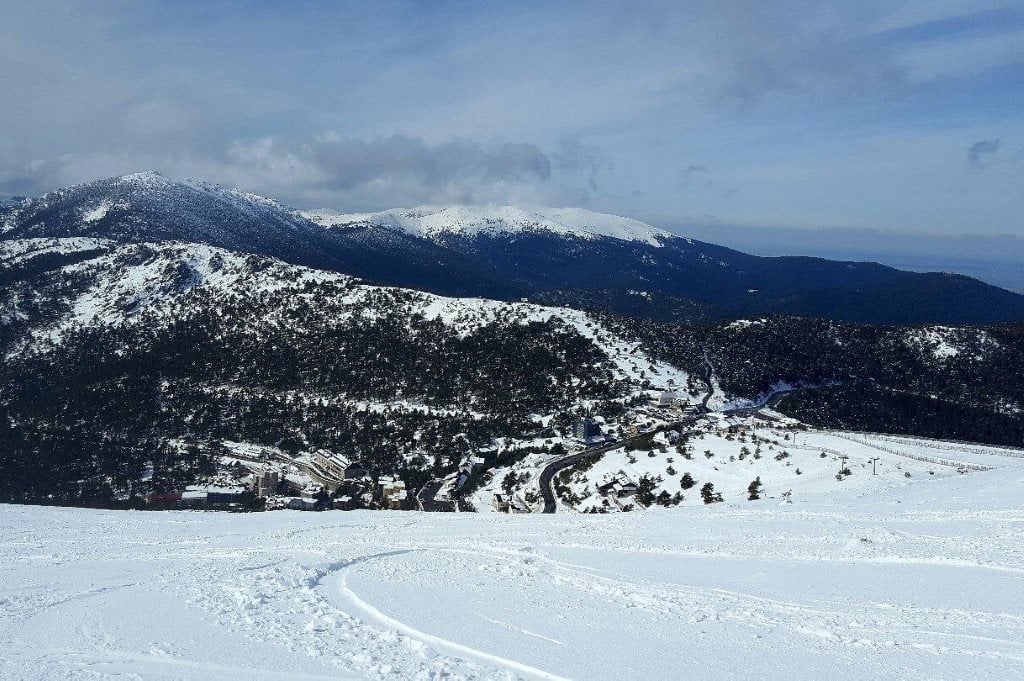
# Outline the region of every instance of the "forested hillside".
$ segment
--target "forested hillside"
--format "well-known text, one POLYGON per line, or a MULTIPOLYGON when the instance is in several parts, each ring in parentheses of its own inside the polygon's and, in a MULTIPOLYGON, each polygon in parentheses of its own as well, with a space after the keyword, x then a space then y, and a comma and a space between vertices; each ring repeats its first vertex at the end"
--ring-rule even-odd
POLYGON ((125 245, 82 239, 8 241, 0 269, 8 294, 0 311, 4 360, 0 373, 0 433, 5 454, 0 460, 0 488, 5 499, 102 499, 137 482, 142 468, 157 468, 153 484, 179 482, 207 469, 221 439, 249 441, 292 450, 330 449, 373 464, 377 470, 450 468, 471 448, 537 428, 534 416, 575 410, 579 405, 624 396, 637 381, 612 361, 599 329, 581 313, 482 301, 444 299, 409 291, 365 286, 349 278, 191 244, 125 245))
POLYGON ((851 324, 796 317, 771 317, 691 326, 662 324, 634 318, 603 315, 604 324, 640 341, 654 355, 695 375, 710 368, 716 384, 725 395, 761 400, 775 389, 791 386, 816 388, 786 398, 779 407, 817 425, 979 440, 1015 445, 1023 444, 1024 420, 1024 323, 976 327, 895 327, 851 324))

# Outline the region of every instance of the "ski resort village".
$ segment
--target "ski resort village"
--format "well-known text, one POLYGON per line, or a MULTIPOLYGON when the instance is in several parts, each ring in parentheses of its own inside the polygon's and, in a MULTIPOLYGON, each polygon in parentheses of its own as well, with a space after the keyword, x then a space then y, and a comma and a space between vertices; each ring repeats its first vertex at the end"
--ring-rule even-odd
MULTIPOLYGON (((150 492, 144 496, 146 507, 156 509, 191 508, 233 510, 415 510, 431 512, 582 513, 626 512, 664 507, 766 499, 788 504, 797 499, 842 492, 857 494, 911 485, 916 481, 992 470, 1024 456, 1024 449, 875 433, 815 429, 766 407, 743 406, 711 412, 696 399, 692 404, 671 389, 651 391, 617 418, 580 415, 561 428, 540 423, 533 437, 496 439, 488 446, 468 450, 461 459, 441 460, 438 465, 454 471, 443 477, 429 478, 417 489, 396 475, 375 470, 346 455, 325 450, 290 453, 276 447, 229 441, 220 442, 219 471, 206 482, 170 492, 150 492)), ((413 452, 409 459, 424 460, 429 452, 413 452)))
MULTIPOLYGON (((798 428, 796 422, 771 416, 737 418, 709 412, 696 401, 691 405, 674 390, 645 391, 629 401, 633 404, 611 419, 587 414, 562 419, 564 426, 555 426, 553 416, 538 418, 534 432, 523 438, 500 438, 476 449, 466 446, 461 458, 437 457, 436 467, 453 471, 443 477, 431 478, 417 490, 411 486, 419 479, 415 476, 408 482, 395 474, 376 470, 351 456, 322 449, 289 452, 277 447, 226 440, 218 442, 217 470, 207 481, 177 490, 148 492, 143 498, 147 509, 191 508, 249 510, 343 510, 368 509, 444 511, 471 511, 490 509, 512 512, 553 512, 544 502, 541 480, 556 470, 561 471, 554 488, 568 508, 576 508, 560 483, 572 471, 582 472, 588 463, 627 449, 644 450, 646 457, 668 449, 693 459, 684 434, 721 435, 733 440, 759 423, 764 426, 774 423, 785 429, 798 428)), ((602 505, 585 509, 597 512, 621 511, 620 494, 602 505)), ((406 462, 413 465, 436 458, 427 450, 409 452, 406 462)), ((384 413, 413 408, 405 402, 377 406, 384 413)))

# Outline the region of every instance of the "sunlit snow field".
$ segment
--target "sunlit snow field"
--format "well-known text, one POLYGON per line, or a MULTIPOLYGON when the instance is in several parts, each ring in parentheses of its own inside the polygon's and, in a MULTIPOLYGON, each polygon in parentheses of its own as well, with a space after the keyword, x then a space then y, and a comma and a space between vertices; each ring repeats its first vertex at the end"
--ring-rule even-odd
POLYGON ((126 512, 0 505, 0 679, 133 677, 166 679, 459 678, 893 678, 1004 679, 1024 676, 1024 459, 981 450, 959 453, 935 447, 945 461, 961 456, 994 470, 916 477, 903 486, 794 496, 792 505, 771 499, 592 516, 562 512, 555 515, 439 514, 388 512, 268 513, 126 512))

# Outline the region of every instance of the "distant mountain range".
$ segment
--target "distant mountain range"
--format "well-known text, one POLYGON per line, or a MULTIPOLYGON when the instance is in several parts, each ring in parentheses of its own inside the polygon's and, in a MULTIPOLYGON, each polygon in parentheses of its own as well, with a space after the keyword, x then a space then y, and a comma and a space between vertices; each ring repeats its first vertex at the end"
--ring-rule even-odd
POLYGON ((637 242, 658 247, 678 236, 633 219, 595 212, 580 208, 554 208, 503 206, 426 206, 410 209, 395 209, 374 213, 341 214, 330 211, 299 211, 302 215, 326 227, 359 228, 384 228, 405 232, 443 245, 453 237, 469 238, 483 236, 512 238, 517 235, 544 234, 589 241, 607 238, 630 242, 637 242))
POLYGON ((668 321, 708 321, 754 315, 783 314, 876 324, 980 324, 1024 319, 1024 297, 959 274, 905 272, 875 263, 835 261, 804 257, 760 257, 679 236, 635 220, 578 209, 449 206, 416 208, 365 214, 291 210, 270 199, 202 182, 173 181, 155 173, 141 173, 74 186, 0 209, 0 238, 55 237, 90 237, 141 242, 167 240, 195 242, 275 257, 287 262, 350 274, 371 282, 458 296, 479 296, 510 300, 526 297, 668 321))

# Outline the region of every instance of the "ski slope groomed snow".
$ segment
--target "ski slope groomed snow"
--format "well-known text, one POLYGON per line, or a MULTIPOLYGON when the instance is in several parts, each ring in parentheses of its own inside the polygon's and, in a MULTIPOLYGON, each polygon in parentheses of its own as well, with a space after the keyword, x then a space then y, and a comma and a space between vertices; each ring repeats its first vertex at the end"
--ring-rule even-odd
POLYGON ((354 678, 435 679, 756 679, 789 678, 1010 679, 1024 676, 1024 469, 1013 465, 960 475, 928 476, 913 485, 844 496, 718 504, 605 515, 432 514, 389 512, 268 513, 136 512, 0 506, 0 678, 289 679, 354 678))

